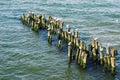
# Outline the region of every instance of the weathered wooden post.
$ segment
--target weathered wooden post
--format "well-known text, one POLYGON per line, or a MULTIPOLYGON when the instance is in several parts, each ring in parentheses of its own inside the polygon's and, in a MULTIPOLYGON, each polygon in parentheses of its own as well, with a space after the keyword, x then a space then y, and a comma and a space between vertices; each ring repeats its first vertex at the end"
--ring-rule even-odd
POLYGON ((63 28, 63 26, 64 22, 60 21, 60 26, 58 27, 63 28))
POLYGON ((68 40, 67 38, 68 41, 66 42, 71 42, 71 32, 68 32, 68 40))
POLYGON ((81 47, 79 47, 79 51, 78 58, 78 64, 81 64, 81 55, 83 51, 81 47))
POLYGON ((75 60, 77 64, 78 62, 79 52, 80 50, 78 46, 76 53, 76 55, 75 60))
POLYGON ((75 29, 75 35, 74 44, 75 48, 79 46, 76 45, 79 45, 79 41, 78 34, 78 29, 75 29))
POLYGON ((62 49, 62 47, 61 40, 58 40, 58 47, 61 51, 62 49))
POLYGON ((25 15, 26 14, 22 13, 21 18, 22 23, 25 24, 25 15))
POLYGON ((86 67, 87 57, 88 54, 85 53, 84 55, 83 62, 83 69, 87 68, 86 67))
POLYGON ((108 54, 107 59, 107 69, 110 70, 111 68, 111 58, 108 54))
POLYGON ((48 23, 49 25, 52 19, 52 17, 50 16, 48 16, 48 23))
POLYGON ((78 29, 75 29, 75 37, 78 38, 78 29))
POLYGON ((31 12, 31 17, 33 21, 34 19, 34 12, 31 12))
POLYGON ((94 38, 95 42, 95 47, 97 56, 99 54, 98 49, 98 38, 94 38))
POLYGON ((62 39, 61 38, 60 28, 59 30, 58 28, 58 40, 62 39))
POLYGON ((79 43, 80 41, 78 37, 76 37, 76 48, 79 47, 79 43))
POLYGON ((57 23, 56 19, 57 18, 53 19, 53 33, 55 36, 57 28, 57 23))
POLYGON ((104 64, 105 70, 107 67, 107 57, 108 56, 104 55, 104 64))
POLYGON ((83 60, 85 53, 85 51, 82 51, 81 56, 80 66, 83 66, 83 60))
POLYGON ((66 25, 67 32, 70 32, 70 25, 66 25))
POLYGON ((61 34, 62 36, 63 41, 65 39, 65 35, 63 30, 61 34))
POLYGON ((35 23, 36 22, 32 21, 31 28, 33 31, 34 27, 35 23))
POLYGON ((74 37, 75 39, 74 35, 75 37, 75 32, 73 30, 72 32, 71 41, 73 44, 74 46, 74 37))
POLYGON ((102 66, 103 62, 103 52, 102 43, 100 43, 100 63, 102 66))
POLYGON ((52 44, 52 39, 51 35, 50 28, 48 28, 48 43, 51 44, 52 44))
POLYGON ((46 28, 46 21, 44 13, 42 16, 42 27, 45 28, 46 28))
POLYGON ((112 47, 111 52, 112 57, 115 57, 115 49, 113 48, 112 47))
POLYGON ((29 27, 30 23, 30 17, 27 17, 27 24, 29 27))
POLYGON ((85 42, 83 42, 83 50, 86 51, 87 51, 87 47, 85 42))
POLYGON ((66 43, 67 41, 68 34, 67 31, 64 31, 65 39, 66 43))
POLYGON ((71 63, 72 57, 72 43, 70 41, 68 44, 68 63, 71 63))
POLYGON ((58 28, 58 39, 61 40, 62 40, 62 39, 64 36, 64 31, 63 33, 62 28, 58 28))
POLYGON ((92 52, 93 48, 95 48, 95 39, 93 39, 91 43, 91 50, 92 52))
POLYGON ((92 50, 93 58, 93 60, 96 61, 97 59, 96 49, 94 47, 92 50))
POLYGON ((110 48, 108 43, 106 49, 106 54, 109 55, 110 55, 110 48))
POLYGON ((35 22, 34 30, 37 31, 39 30, 38 24, 35 22))
POLYGON ((115 57, 111 57, 111 72, 114 76, 115 74, 115 57))

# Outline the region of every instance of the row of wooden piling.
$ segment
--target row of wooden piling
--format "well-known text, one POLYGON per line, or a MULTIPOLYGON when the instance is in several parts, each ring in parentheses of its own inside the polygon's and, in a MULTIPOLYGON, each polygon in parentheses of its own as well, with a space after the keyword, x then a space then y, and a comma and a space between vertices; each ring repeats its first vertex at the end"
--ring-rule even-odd
POLYGON ((36 15, 33 13, 31 12, 30 11, 26 17, 24 13, 21 15, 21 19, 22 23, 26 25, 31 27, 33 31, 39 31, 40 29, 44 29, 48 31, 48 43, 51 44, 52 44, 52 35, 57 35, 57 40, 56 40, 58 43, 58 47, 61 51, 63 47, 62 43, 63 44, 67 44, 66 45, 68 48, 68 63, 71 63, 73 60, 84 69, 87 67, 88 58, 91 58, 95 63, 99 63, 104 66, 107 70, 112 72, 112 74, 115 74, 115 68, 116 70, 115 61, 115 55, 117 52, 117 50, 113 49, 115 48, 110 49, 109 44, 106 48, 106 52, 104 54, 103 51, 102 43, 99 44, 97 38, 93 39, 90 44, 89 46, 83 41, 78 37, 78 29, 76 29, 72 31, 71 30, 70 25, 66 25, 66 29, 64 30, 63 28, 64 22, 55 19, 50 16, 48 16, 48 19, 46 18, 44 14, 36 15))

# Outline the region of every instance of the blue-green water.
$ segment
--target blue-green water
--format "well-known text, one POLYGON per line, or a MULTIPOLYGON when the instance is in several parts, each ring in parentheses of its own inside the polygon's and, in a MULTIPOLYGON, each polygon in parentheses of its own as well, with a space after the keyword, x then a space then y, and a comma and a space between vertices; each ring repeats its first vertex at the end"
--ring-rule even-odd
POLYGON ((120 80, 120 1, 118 0, 0 0, 0 80, 120 80), (115 47, 118 51, 119 52, 116 58, 117 74, 114 78, 109 72, 105 73, 102 69, 103 68, 94 68, 94 66, 88 69, 84 70, 83 70, 74 62, 70 65, 68 65, 67 60, 67 52, 65 51, 60 52, 57 48, 58 47, 48 45, 47 41, 47 37, 45 37, 46 33, 42 31, 38 34, 34 32, 29 28, 23 25, 22 24, 20 20, 20 16, 24 11, 26 15, 29 11, 39 14, 39 13, 43 13, 46 15, 50 15, 58 18, 65 22, 65 24, 70 24, 72 28, 72 29, 77 27, 79 29, 79 33, 80 33, 79 37, 87 43, 90 43, 91 40, 96 37, 98 38, 99 42, 102 42, 104 47, 109 43, 111 47, 115 47))

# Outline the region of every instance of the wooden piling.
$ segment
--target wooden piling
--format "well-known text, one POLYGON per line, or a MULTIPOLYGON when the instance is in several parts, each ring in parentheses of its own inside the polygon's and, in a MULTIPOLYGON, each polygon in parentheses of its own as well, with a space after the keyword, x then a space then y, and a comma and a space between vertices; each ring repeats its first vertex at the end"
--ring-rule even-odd
POLYGON ((72 57, 72 43, 70 41, 68 44, 68 63, 71 63, 72 57))
POLYGON ((48 16, 48 23, 49 25, 52 19, 52 17, 50 16, 48 16))
POLYGON ((111 68, 111 58, 108 54, 107 59, 107 68, 109 72, 111 68))
POLYGON ((78 46, 76 53, 76 55, 75 59, 76 63, 78 63, 79 51, 80 50, 78 46))
POLYGON ((115 57, 115 49, 113 48, 112 47, 111 52, 112 57, 115 57))
POLYGON ((115 68, 116 70, 115 65, 115 57, 111 57, 111 72, 114 76, 115 74, 115 68))
POLYGON ((34 28, 34 26, 35 22, 33 20, 31 25, 32 31, 34 28))
POLYGON ((45 28, 46 28, 46 21, 44 13, 42 16, 42 27, 45 28))
POLYGON ((62 47, 61 40, 58 40, 58 47, 61 51, 62 49, 62 47))
POLYGON ((78 38, 78 29, 75 29, 75 37, 78 38))
POLYGON ((64 31, 65 35, 64 33, 65 37, 66 42, 67 42, 68 36, 68 35, 67 31, 64 31))
POLYGON ((70 25, 66 25, 67 32, 70 32, 70 25))
POLYGON ((106 54, 109 55, 110 55, 110 48, 108 43, 106 49, 106 54))
POLYGON ((99 54, 98 49, 98 38, 94 38, 95 42, 94 42, 96 53, 97 56, 99 54))
POLYGON ((79 41, 80 41, 78 37, 76 37, 75 40, 75 46, 76 48, 79 47, 79 41))
POLYGON ((74 38, 75 32, 73 31, 72 30, 71 41, 73 44, 74 46, 74 38))
POLYGON ((81 47, 79 47, 79 51, 78 58, 78 63, 80 66, 81 62, 81 55, 83 51, 81 47))
POLYGON ((87 55, 89 55, 85 53, 83 59, 83 69, 87 68, 86 67, 87 59, 87 55))
POLYGON ((59 28, 58 30, 58 40, 62 39, 61 38, 61 33, 59 28))
POLYGON ((51 44, 52 44, 52 39, 51 35, 50 28, 48 28, 48 43, 51 44))
POLYGON ((83 50, 81 54, 80 66, 84 67, 83 66, 84 62, 83 61, 85 53, 83 50))
POLYGON ((102 66, 103 62, 103 52, 102 43, 100 43, 100 63, 102 66))
POLYGON ((104 55, 104 68, 107 69, 107 57, 108 56, 104 55))
POLYGON ((67 38, 68 41, 66 42, 71 42, 71 32, 68 32, 68 38, 67 36, 68 40, 67 38))
POLYGON ((22 23, 25 24, 25 15, 26 14, 22 13, 21 18, 22 23))
POLYGON ((97 58, 96 49, 94 47, 92 51, 93 59, 96 63, 97 58))

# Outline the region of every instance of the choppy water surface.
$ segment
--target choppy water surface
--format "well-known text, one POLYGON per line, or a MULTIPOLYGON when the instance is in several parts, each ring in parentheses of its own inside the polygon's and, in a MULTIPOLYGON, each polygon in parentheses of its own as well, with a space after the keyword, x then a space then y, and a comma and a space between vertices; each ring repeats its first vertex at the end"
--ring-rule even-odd
POLYGON ((120 80, 120 1, 118 0, 0 0, 0 79, 3 80, 120 80), (20 20, 20 16, 22 12, 28 13, 30 11, 34 12, 38 14, 40 13, 44 13, 46 15, 51 15, 51 16, 59 18, 67 24, 70 24, 72 28, 79 28, 79 33, 82 33, 78 36, 87 43, 89 43, 92 38, 98 37, 100 43, 101 41, 105 47, 108 42, 110 46, 115 47, 119 52, 116 59, 117 73, 116 77, 112 77, 109 73, 104 73, 100 68, 94 69, 93 67, 89 68, 91 69, 83 70, 77 65, 74 62, 70 65, 68 65, 67 60, 67 52, 65 51, 60 52, 55 46, 52 46, 48 45, 47 40, 46 33, 42 31, 38 34, 34 32, 29 28, 23 25, 22 24, 20 20))

